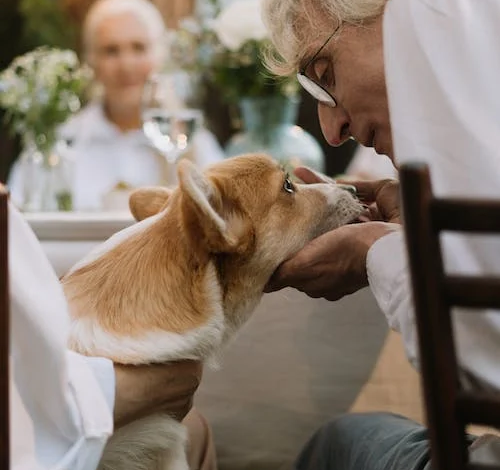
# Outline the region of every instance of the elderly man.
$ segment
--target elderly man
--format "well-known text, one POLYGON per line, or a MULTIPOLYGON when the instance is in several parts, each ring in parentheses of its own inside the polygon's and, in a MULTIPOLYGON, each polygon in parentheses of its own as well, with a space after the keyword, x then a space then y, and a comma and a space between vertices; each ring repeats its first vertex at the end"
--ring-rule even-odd
MULTIPOLYGON (((426 161, 430 166, 437 195, 500 198, 500 110, 498 46, 500 3, 492 0, 353 0, 264 0, 264 18, 276 51, 269 60, 272 70, 282 74, 296 73, 300 82, 318 101, 318 114, 325 138, 331 145, 340 145, 350 137, 390 157, 396 164, 412 160, 426 161)), ((397 196, 397 184, 374 183, 358 184, 358 191, 368 202, 375 202, 382 220, 346 226, 321 236, 280 267, 269 283, 269 291, 292 286, 312 296, 334 300, 369 285, 392 328, 401 332, 409 359, 418 366, 414 321, 397 196)), ((421 469, 430 467, 425 429, 401 417, 381 414, 344 416, 318 432, 302 453, 296 468, 321 470, 332 469, 421 469)), ((485 313, 472 317, 458 311, 456 322, 459 361, 464 374, 481 387, 498 390, 500 386, 500 316, 485 313)), ((499 275, 500 269, 500 241, 496 239, 456 238, 445 240, 446 268, 458 272, 480 272, 499 275)), ((311 183, 322 177, 304 169, 298 169, 296 174, 311 183)))

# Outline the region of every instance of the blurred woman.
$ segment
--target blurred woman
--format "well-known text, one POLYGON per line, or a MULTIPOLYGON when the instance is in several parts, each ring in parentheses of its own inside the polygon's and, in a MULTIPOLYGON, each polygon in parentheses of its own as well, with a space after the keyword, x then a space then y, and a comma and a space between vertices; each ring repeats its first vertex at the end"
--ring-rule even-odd
MULTIPOLYGON (((93 98, 89 104, 59 128, 59 137, 69 143, 74 160, 73 210, 106 210, 106 197, 116 186, 129 188, 175 182, 175 167, 167 164, 165 158, 154 149, 142 131, 141 110, 142 94, 146 80, 153 73, 160 70, 166 55, 165 36, 166 30, 162 16, 155 6, 147 0, 99 0, 90 8, 83 25, 83 51, 84 59, 94 72, 93 98)), ((193 138, 193 144, 187 155, 202 167, 223 158, 223 153, 214 136, 205 129, 200 128, 193 138)), ((22 173, 18 164, 14 167, 9 183, 14 202, 22 201, 22 173)))

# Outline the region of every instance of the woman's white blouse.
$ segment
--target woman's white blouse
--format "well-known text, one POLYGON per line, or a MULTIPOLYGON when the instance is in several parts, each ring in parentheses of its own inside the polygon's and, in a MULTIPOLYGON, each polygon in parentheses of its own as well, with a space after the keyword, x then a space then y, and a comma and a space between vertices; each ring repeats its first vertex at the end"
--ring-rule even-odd
MULTIPOLYGON (((73 210, 88 211, 101 210, 103 206, 103 197, 107 194, 120 182, 133 187, 157 185, 176 181, 175 167, 170 166, 151 146, 141 129, 123 132, 107 119, 100 103, 91 103, 59 128, 58 135, 71 144, 71 155, 74 160, 73 187, 73 210)), ((223 152, 214 136, 202 127, 194 135, 192 148, 186 155, 202 168, 224 158, 223 152)), ((17 205, 21 205, 23 190, 23 177, 19 160, 12 171, 9 183, 12 199, 17 205)))

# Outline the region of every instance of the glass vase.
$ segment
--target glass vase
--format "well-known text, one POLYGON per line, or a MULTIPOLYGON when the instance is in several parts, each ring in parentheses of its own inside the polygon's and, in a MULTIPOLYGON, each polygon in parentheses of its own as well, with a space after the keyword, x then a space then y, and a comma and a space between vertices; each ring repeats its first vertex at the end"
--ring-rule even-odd
POLYGON ((73 185, 73 171, 74 163, 69 146, 63 141, 57 141, 53 144, 37 145, 35 138, 25 141, 24 149, 20 157, 23 189, 23 196, 22 211, 27 212, 38 212, 71 211, 73 207, 72 189, 73 185))
POLYGON ((225 148, 226 155, 230 157, 246 153, 262 152, 270 155, 278 161, 291 172, 296 166, 307 166, 324 173, 324 155, 321 147, 314 137, 299 126, 295 125, 300 101, 299 97, 271 96, 273 97, 243 98, 239 104, 243 126, 243 130, 232 137, 225 148))

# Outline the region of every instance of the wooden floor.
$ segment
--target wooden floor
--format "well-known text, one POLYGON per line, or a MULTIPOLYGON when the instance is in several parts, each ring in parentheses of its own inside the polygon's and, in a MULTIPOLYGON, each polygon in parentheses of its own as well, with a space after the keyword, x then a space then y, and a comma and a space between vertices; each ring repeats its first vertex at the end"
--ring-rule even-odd
POLYGON ((387 411, 403 415, 420 423, 424 422, 420 392, 419 375, 407 360, 400 334, 390 331, 372 374, 351 408, 353 412, 374 411, 387 411))
MULTIPOLYGON (((419 375, 406 359, 404 348, 400 335, 394 331, 390 331, 372 374, 369 380, 363 388, 357 398, 350 411, 355 412, 386 411, 401 414, 422 424, 426 423, 420 391, 419 375)), ((492 433, 500 436, 500 431, 482 426, 471 425, 467 428, 469 433, 479 435, 486 433, 492 433)))

